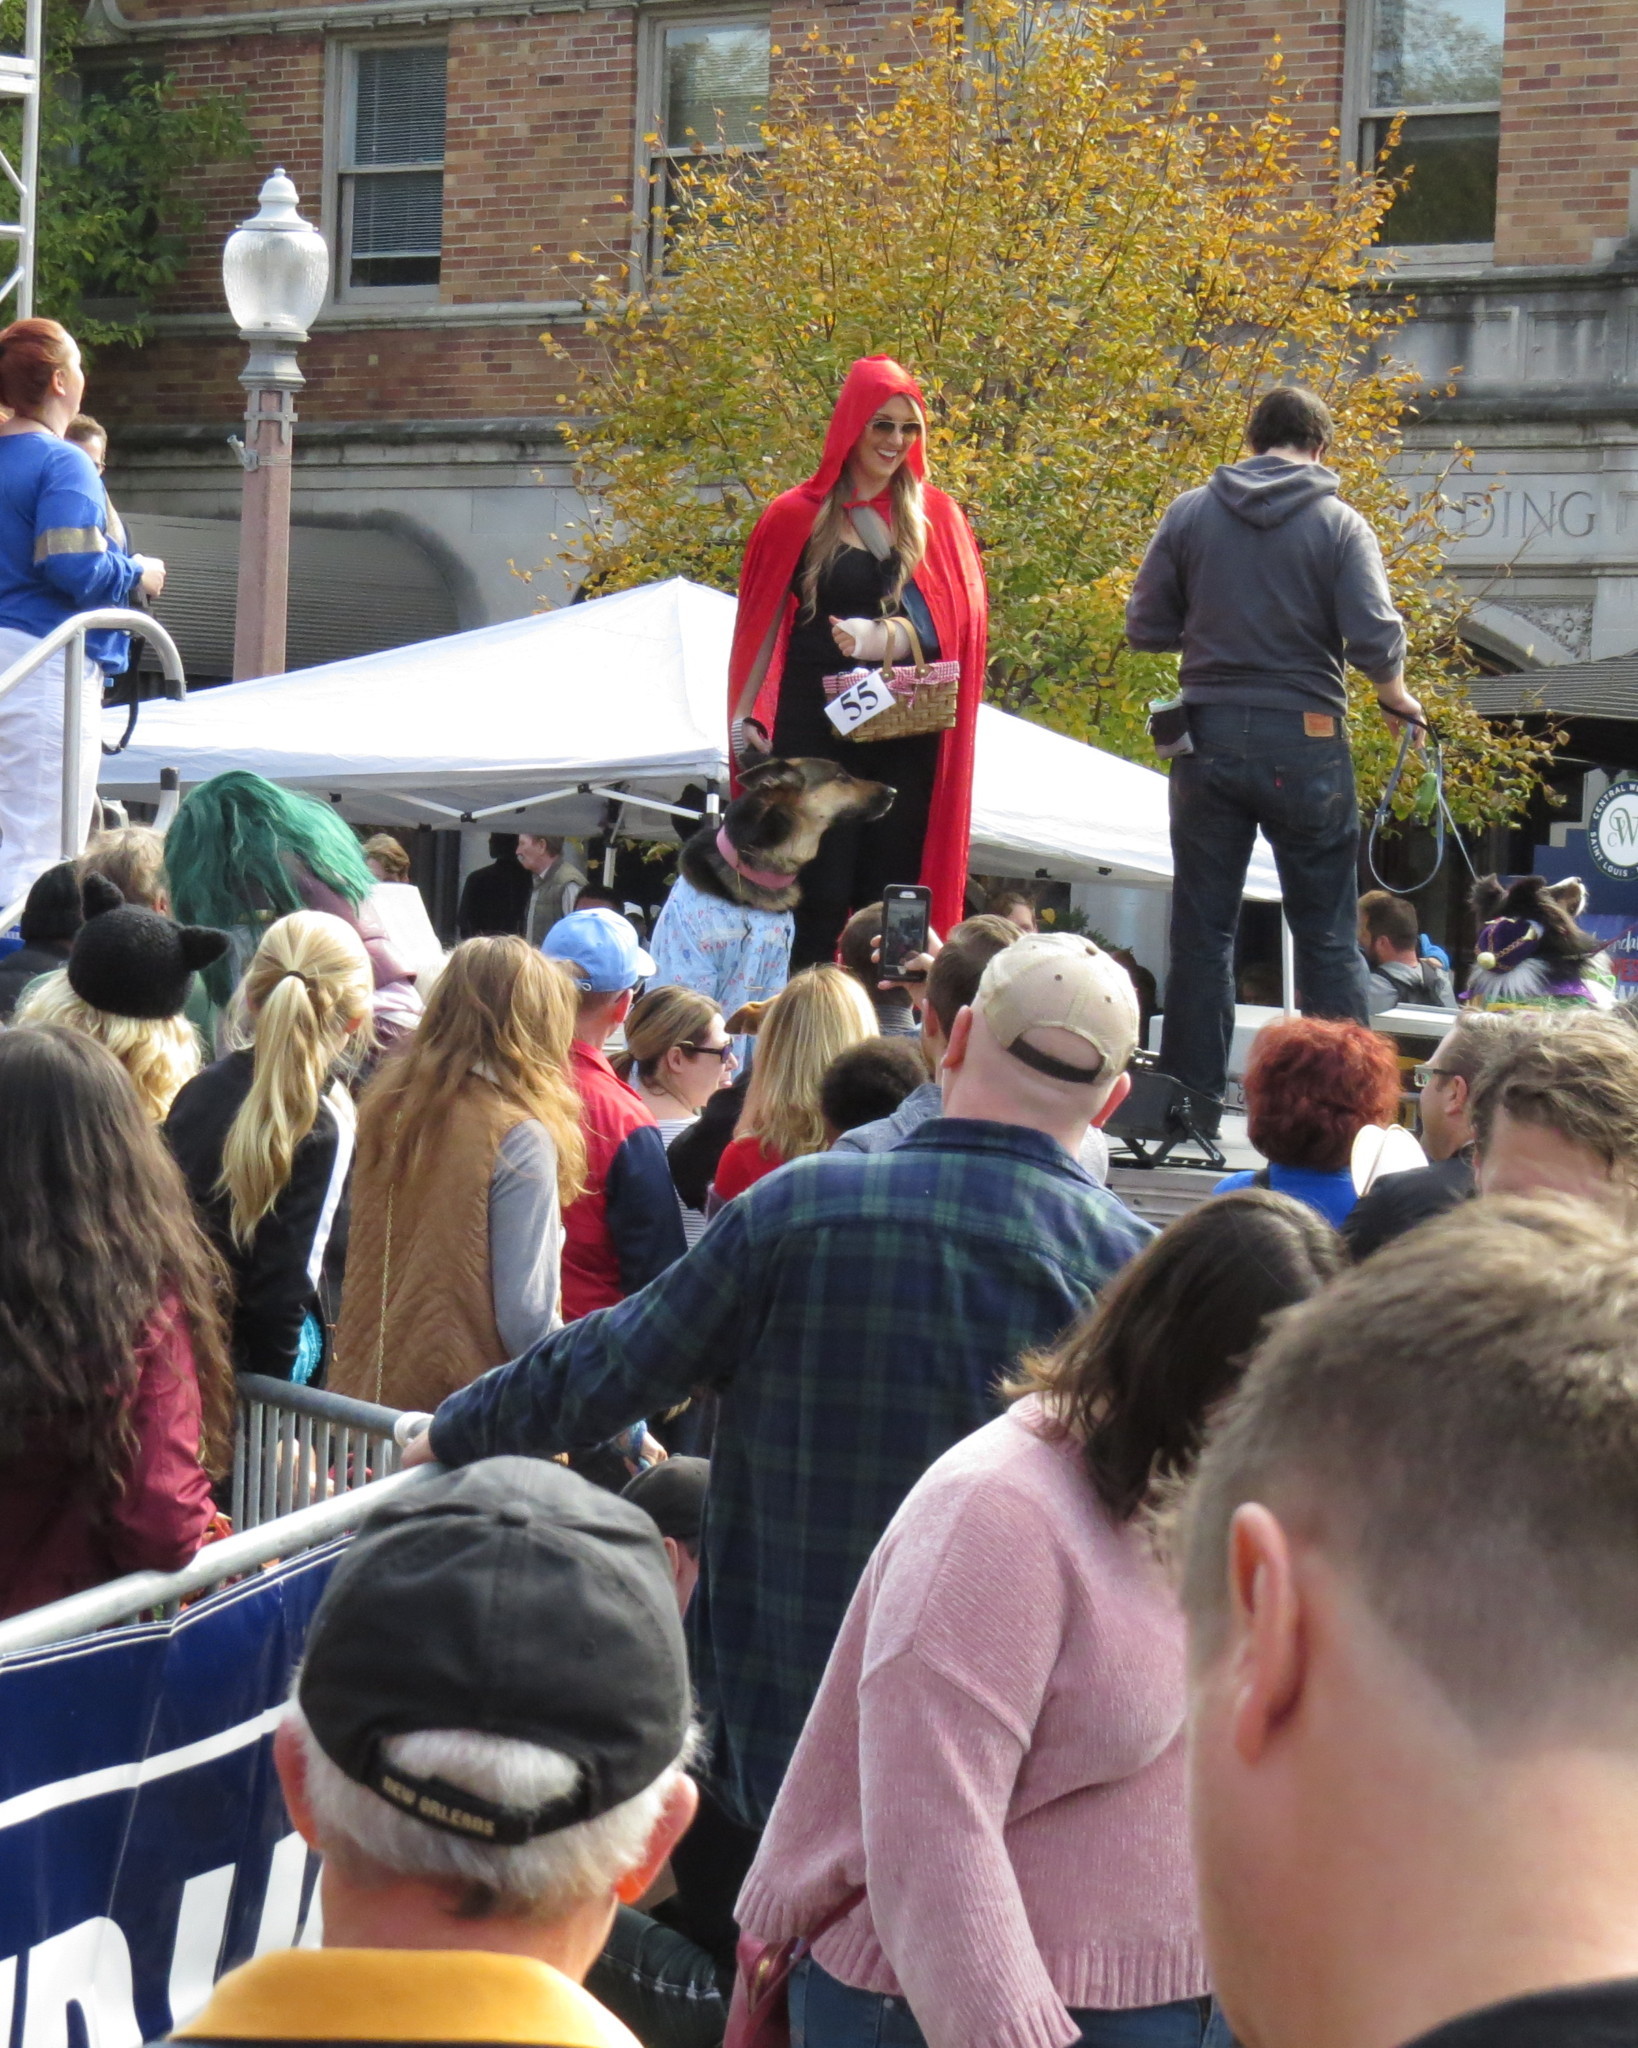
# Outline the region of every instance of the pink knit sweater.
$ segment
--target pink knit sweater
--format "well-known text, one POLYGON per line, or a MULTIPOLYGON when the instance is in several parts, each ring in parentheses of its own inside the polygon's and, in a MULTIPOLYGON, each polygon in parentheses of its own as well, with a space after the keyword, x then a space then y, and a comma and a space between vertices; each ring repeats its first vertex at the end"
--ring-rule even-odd
POLYGON ((1174 1599, 1136 1529, 1116 1523, 1095 1497, 1075 1444, 1043 1438, 1033 1397, 954 1447, 929 1470, 899 1510, 863 1574, 738 1906, 740 1926, 766 1940, 805 1935, 853 1888, 868 1881, 868 1898, 817 1942, 815 1959, 853 1987, 905 1997, 932 2048, 1065 2048, 1078 2034, 1067 2008, 1131 2008, 1196 1996, 1207 1990, 1188 1854, 1181 1726, 1184 1706, 1183 1627, 1174 1599))

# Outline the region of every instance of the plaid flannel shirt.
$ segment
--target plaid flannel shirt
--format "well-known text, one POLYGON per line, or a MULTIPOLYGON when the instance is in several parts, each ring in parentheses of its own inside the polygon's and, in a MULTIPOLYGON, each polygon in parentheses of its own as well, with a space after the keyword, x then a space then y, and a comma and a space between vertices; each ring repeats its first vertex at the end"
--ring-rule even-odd
POLYGON ((936 1457, 997 1413, 996 1379, 1025 1350, 1048 1343, 1076 1319, 1107 1279, 1155 1233, 1039 1131, 1004 1124, 940 1117, 885 1154, 824 1154, 784 1166, 724 1209, 689 1253, 638 1294, 570 1325, 445 1401, 432 1428, 433 1450, 448 1465, 502 1453, 549 1454, 599 1443, 705 1385, 722 1391, 703 1534, 701 1578, 690 1613, 696 1686, 712 1732, 714 1778, 728 1806, 747 1825, 764 1825, 864 1563, 906 1494, 936 1457))

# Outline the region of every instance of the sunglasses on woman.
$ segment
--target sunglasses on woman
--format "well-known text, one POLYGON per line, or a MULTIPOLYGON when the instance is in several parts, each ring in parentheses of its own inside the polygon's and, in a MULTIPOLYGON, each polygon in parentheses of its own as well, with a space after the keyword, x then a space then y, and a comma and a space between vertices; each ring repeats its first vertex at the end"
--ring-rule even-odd
POLYGON ((733 1048, 730 1042, 720 1046, 709 1046, 685 1041, 680 1043, 679 1049, 693 1055, 709 1055, 721 1061, 733 1056, 733 1048))

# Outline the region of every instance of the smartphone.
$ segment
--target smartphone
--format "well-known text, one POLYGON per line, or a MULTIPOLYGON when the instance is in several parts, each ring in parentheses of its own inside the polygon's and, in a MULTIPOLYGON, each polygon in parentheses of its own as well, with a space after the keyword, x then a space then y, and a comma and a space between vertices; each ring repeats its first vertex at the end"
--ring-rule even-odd
POLYGON ((887 981, 898 978, 912 958, 926 951, 929 931, 931 890, 919 885, 888 884, 883 891, 883 923, 880 962, 880 978, 887 981))

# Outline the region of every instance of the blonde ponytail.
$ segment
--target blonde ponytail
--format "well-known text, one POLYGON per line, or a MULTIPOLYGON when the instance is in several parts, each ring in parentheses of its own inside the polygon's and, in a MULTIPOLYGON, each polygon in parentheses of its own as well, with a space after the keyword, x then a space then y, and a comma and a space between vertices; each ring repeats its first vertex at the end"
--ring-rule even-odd
POLYGON ((254 1028, 252 1087, 226 1135, 219 1188, 229 1197, 231 1236, 244 1246, 289 1182, 296 1149, 314 1127, 331 1070, 348 1043, 363 1043, 369 1026, 373 975, 361 939, 343 919, 321 912, 299 911, 275 922, 264 935, 246 975, 243 994, 254 1028))

